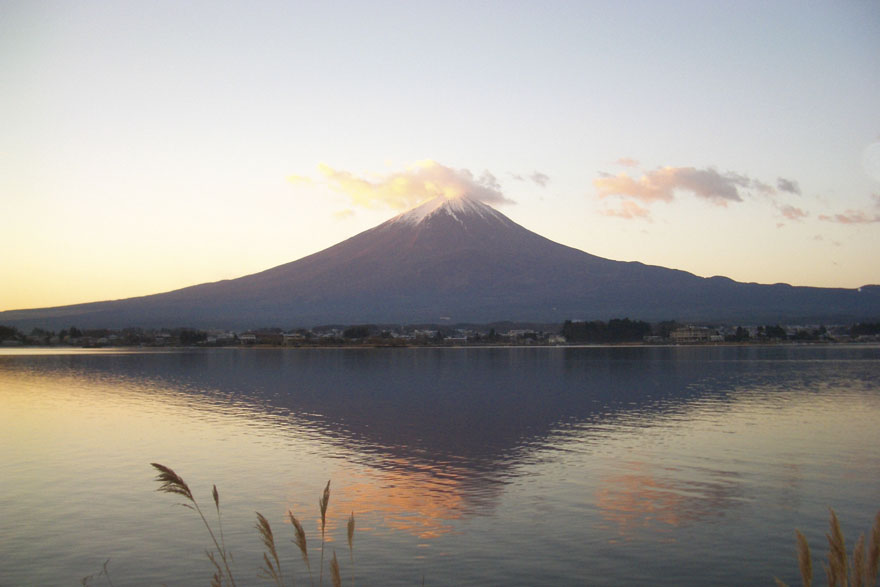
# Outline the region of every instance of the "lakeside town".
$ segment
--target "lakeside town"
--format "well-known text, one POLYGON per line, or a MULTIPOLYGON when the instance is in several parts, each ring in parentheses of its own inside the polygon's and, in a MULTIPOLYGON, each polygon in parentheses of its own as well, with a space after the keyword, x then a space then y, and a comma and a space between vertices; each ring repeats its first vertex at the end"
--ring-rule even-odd
POLYGON ((38 328, 23 333, 14 327, 0 325, 0 346, 65 346, 91 348, 114 347, 232 347, 236 346, 303 347, 367 346, 392 347, 419 346, 504 345, 516 346, 531 345, 555 346, 573 344, 658 344, 681 345, 706 344, 827 343, 880 342, 880 323, 859 323, 848 325, 779 325, 721 326, 682 324, 672 321, 651 324, 625 318, 605 321, 567 321, 561 325, 544 325, 505 323, 455 326, 429 325, 333 325, 285 330, 277 327, 237 331, 217 329, 173 328, 151 329, 138 328, 108 329, 80 329, 74 326, 56 332, 38 328))

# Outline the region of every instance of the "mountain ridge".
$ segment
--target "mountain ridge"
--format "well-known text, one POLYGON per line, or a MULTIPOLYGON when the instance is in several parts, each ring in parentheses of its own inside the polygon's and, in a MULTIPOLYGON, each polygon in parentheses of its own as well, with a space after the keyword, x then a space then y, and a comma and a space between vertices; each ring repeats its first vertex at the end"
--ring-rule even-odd
POLYGON ((158 327, 189 326, 209 327, 310 326, 329 323, 428 323, 446 319, 456 322, 532 321, 561 322, 567 319, 606 319, 625 316, 648 320, 674 319, 692 321, 855 320, 880 316, 880 286, 851 289, 741 283, 722 276, 704 278, 684 271, 635 262, 613 261, 564 245, 526 229, 492 207, 466 195, 451 199, 438 197, 314 254, 253 274, 140 297, 40 309, 0 312, 0 324, 48 327, 158 327))

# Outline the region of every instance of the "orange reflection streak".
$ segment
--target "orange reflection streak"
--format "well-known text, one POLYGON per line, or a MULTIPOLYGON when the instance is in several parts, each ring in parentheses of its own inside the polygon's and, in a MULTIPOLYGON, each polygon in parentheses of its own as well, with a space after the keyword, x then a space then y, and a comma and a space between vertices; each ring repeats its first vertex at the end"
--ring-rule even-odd
POLYGON ((717 480, 694 482, 682 478, 682 471, 670 471, 669 477, 650 470, 651 465, 643 462, 625 464, 632 472, 605 477, 596 493, 596 505, 605 520, 614 524, 622 537, 633 538, 640 529, 649 528, 657 524, 678 527, 704 519, 721 515, 735 504, 740 489, 737 480, 728 476, 716 475, 717 480))
MULTIPOLYGON (((339 532, 342 537, 349 513, 354 512, 359 531, 368 531, 372 528, 362 526, 364 519, 378 522, 391 529, 404 532, 422 539, 436 538, 453 531, 452 521, 463 517, 468 509, 462 486, 463 471, 452 472, 444 467, 441 475, 427 467, 413 470, 413 465, 402 459, 391 459, 383 463, 383 468, 366 474, 353 476, 342 487, 335 491, 331 483, 331 497, 327 523, 327 540, 332 541, 332 533, 339 532)), ((309 505, 298 505, 301 511, 314 511, 309 505)), ((320 533, 320 518, 315 518, 315 527, 320 533)))
MULTIPOLYGON (((246 405, 229 406, 229 398, 207 394, 191 394, 160 382, 100 374, 89 377, 76 373, 55 373, 48 375, 29 372, 0 371, 0 413, 7 417, 17 415, 0 433, 0 438, 11 448, 25 446, 38 456, 57 449, 58 444, 71 442, 60 439, 76 438, 75 428, 97 420, 109 432, 118 431, 127 450, 140 455, 139 438, 174 438, 171 448, 159 439, 151 450, 173 455, 194 437, 199 443, 214 437, 247 439, 255 423, 266 422, 274 427, 274 418, 246 405), (250 426, 243 432, 242 423, 250 426)), ((370 525, 381 526, 423 539, 431 539, 453 532, 454 522, 475 509, 474 499, 491 496, 494 490, 481 485, 479 472, 448 464, 434 466, 398 455, 376 456, 376 466, 354 467, 344 466, 332 475, 331 496, 327 519, 326 540, 344 540, 348 515, 354 511, 358 532, 371 532, 370 525)), ((291 485, 288 502, 293 513, 311 528, 308 535, 320 535, 320 519, 317 506, 320 488, 303 504, 302 485, 291 485)), ((107 446, 114 457, 121 450, 119 446, 107 446)), ((141 462, 124 466, 141 467, 141 462)), ((288 507, 278 513, 283 516, 288 507)))

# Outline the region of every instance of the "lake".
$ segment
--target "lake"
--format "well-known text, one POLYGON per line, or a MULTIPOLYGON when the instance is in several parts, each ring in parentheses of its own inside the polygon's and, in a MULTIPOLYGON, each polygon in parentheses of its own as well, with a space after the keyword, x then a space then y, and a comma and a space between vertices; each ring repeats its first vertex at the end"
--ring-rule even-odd
POLYGON ((239 585, 257 584, 263 549, 254 525, 257 510, 272 523, 286 580, 310 584, 285 513, 290 510, 304 523, 316 585, 321 551, 319 496, 330 480, 324 565, 335 551, 345 584, 376 585, 707 585, 773 584, 773 576, 799 585, 794 530, 800 527, 812 545, 818 580, 827 551, 828 507, 836 510, 850 547, 880 508, 880 345, 492 348, 121 350, 0 349, 0 586, 74 584, 107 566, 114 585, 208 584, 214 569, 204 552, 212 543, 196 512, 178 506, 180 497, 158 492, 151 461, 170 466, 186 480, 210 521, 216 524, 211 485, 219 489, 223 531, 239 585), (346 521, 353 511, 356 522, 353 556, 346 540, 346 521))

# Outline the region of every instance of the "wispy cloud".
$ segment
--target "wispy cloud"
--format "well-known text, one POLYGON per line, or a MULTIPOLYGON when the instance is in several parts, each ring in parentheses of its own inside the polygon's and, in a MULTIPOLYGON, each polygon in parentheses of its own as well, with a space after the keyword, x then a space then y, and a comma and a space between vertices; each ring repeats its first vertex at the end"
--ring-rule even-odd
POLYGON ((784 205, 779 208, 782 215, 786 218, 793 221, 799 221, 809 216, 809 214, 803 210, 797 207, 789 205, 784 205))
POLYGON ((545 174, 538 171, 535 171, 529 178, 535 183, 542 187, 546 187, 550 180, 549 176, 545 174))
MULTIPOLYGON (((688 194, 725 208, 729 203, 740 203, 758 196, 769 198, 785 219, 798 222, 811 215, 803 208, 779 201, 783 195, 801 195, 801 188, 796 180, 778 177, 775 185, 747 175, 731 171, 720 172, 713 167, 700 168, 684 166, 668 166, 645 171, 633 169, 615 175, 603 172, 592 182, 599 198, 604 199, 614 197, 620 198, 625 204, 618 209, 611 209, 601 212, 607 215, 630 219, 649 218, 649 210, 645 207, 658 202, 670 203, 688 194), (639 202, 641 206, 633 207, 634 202, 639 202)), ((635 158, 623 157, 614 162, 618 165, 635 168, 640 164, 635 158)))
POLYGON ((310 184, 314 183, 312 179, 306 176, 296 175, 290 175, 287 177, 287 181, 294 184, 310 184))
POLYGON ((510 173, 509 175, 514 179, 518 181, 526 181, 530 180, 541 187, 545 187, 550 182, 550 178, 548 175, 536 170, 531 174, 527 176, 519 173, 510 173))
POLYGON ((650 211, 631 200, 623 200, 619 209, 610 209, 602 210, 601 213, 607 216, 617 217, 627 219, 650 219, 650 211))
POLYGON ((674 199, 676 191, 687 191, 721 206, 726 206, 728 202, 738 202, 743 200, 739 189, 750 187, 752 182, 748 177, 732 173, 721 174, 713 168, 699 169, 691 167, 664 167, 659 169, 646 172, 640 177, 636 179, 625 173, 617 175, 604 174, 593 181, 600 198, 615 196, 628 197, 647 203, 659 201, 670 202, 674 199))
POLYGON ((754 190, 760 193, 769 196, 773 196, 777 194, 776 189, 772 186, 766 183, 756 179, 752 179, 750 187, 754 190))
MULTIPOLYGON (((466 169, 452 169, 431 159, 418 162, 402 171, 380 174, 357 175, 348 171, 335 169, 325 164, 319 165, 318 170, 330 188, 349 197, 352 205, 367 208, 377 208, 386 207, 398 210, 405 210, 438 196, 452 198, 466 194, 481 201, 492 204, 505 204, 514 202, 503 195, 498 179, 486 170, 479 178, 466 169)), ((315 182, 307 177, 292 176, 288 179, 294 183, 315 182)))
POLYGON ((840 213, 829 215, 822 214, 818 218, 823 221, 845 224, 863 224, 876 223, 880 222, 880 194, 873 194, 871 197, 873 201, 873 211, 859 210, 850 209, 840 213))
POLYGON ((824 214, 819 216, 819 220, 844 224, 862 224, 880 222, 880 214, 870 215, 864 211, 848 210, 844 212, 832 215, 826 215, 824 214))
MULTIPOLYGON (((823 242, 825 240, 823 235, 818 234, 814 236, 813 235, 812 240, 819 242, 823 242)), ((831 245, 838 247, 842 246, 842 242, 834 240, 836 241, 831 241, 831 245)))
POLYGON ((635 168, 639 167, 639 161, 633 158, 627 157, 621 157, 615 161, 615 164, 626 167, 631 167, 635 168))
POLYGON ((801 190, 799 185, 797 181, 785 179, 786 178, 778 177, 777 180, 777 188, 779 191, 786 192, 798 195, 801 195, 801 190))

